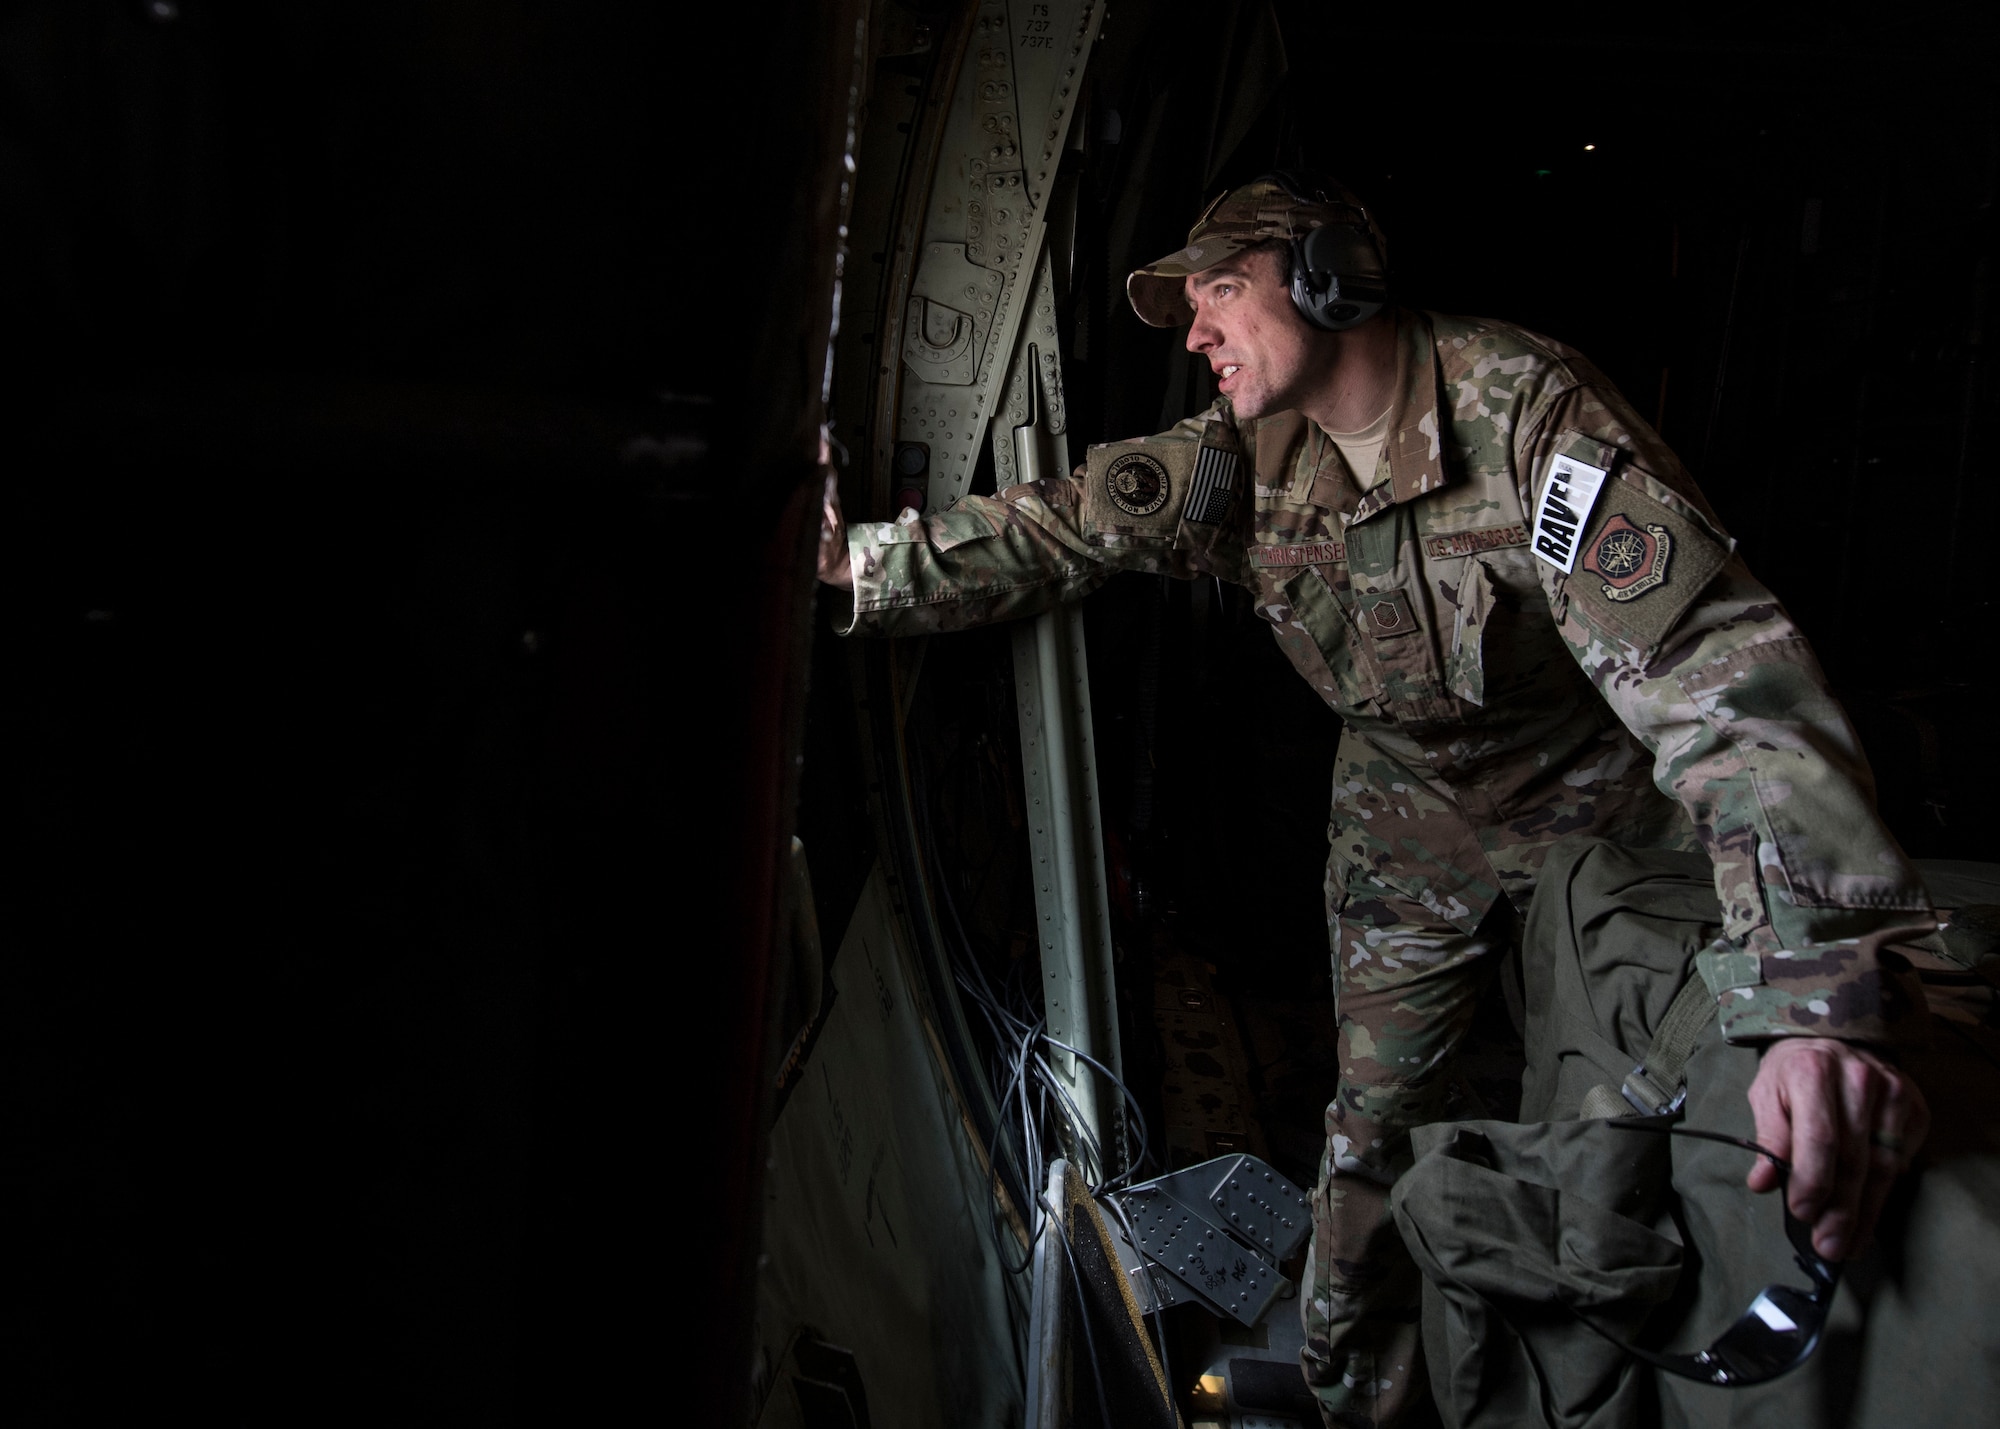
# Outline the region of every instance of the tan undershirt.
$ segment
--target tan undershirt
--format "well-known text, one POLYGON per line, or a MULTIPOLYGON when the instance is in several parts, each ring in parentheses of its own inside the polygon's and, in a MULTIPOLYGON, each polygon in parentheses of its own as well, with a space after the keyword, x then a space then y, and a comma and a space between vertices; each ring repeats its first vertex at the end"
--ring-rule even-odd
POLYGON ((1327 435, 1339 449, 1344 460, 1358 487, 1365 492, 1377 485, 1377 467, 1395 405, 1392 399, 1364 429, 1352 432, 1327 431, 1327 435))

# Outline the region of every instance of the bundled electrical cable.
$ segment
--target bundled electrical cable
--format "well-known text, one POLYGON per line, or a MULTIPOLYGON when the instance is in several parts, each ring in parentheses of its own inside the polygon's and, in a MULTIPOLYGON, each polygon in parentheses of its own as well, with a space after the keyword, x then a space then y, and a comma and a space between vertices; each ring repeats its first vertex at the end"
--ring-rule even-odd
MULTIPOLYGON (((1039 1189, 1056 1154, 1067 1155, 1088 1182, 1092 1195, 1122 1223, 1129 1244, 1140 1244, 1115 1194, 1153 1162, 1143 1110, 1126 1082, 1097 1058, 1049 1034, 1041 1005, 1040 981, 1026 976, 1027 960, 1015 961, 997 987, 982 962, 953 892, 953 869, 946 865, 933 831, 936 824, 950 825, 928 795, 919 761, 912 759, 911 772, 919 835, 951 927, 945 941, 953 976, 965 1006, 977 1012, 987 1036, 987 1074, 999 1115, 991 1154, 1002 1181, 1014 1188, 1013 1203, 1027 1208, 1026 1243, 1018 1259, 1011 1255, 997 1193, 989 1207, 989 1231, 1001 1263, 1012 1276, 1025 1273, 1033 1263, 1036 1245, 1052 1222, 1064 1240, 1064 1258, 1075 1277, 1074 1251, 1062 1218, 1049 1213, 1039 1189), (1121 1143, 1111 1157, 1076 1101, 1072 1082, 1053 1064, 1052 1053, 1067 1054, 1117 1090, 1124 1114, 1110 1119, 1121 1143)), ((1157 1302, 1149 1313, 1163 1363, 1167 1358, 1167 1338, 1157 1302)), ((961 871, 980 877, 972 892, 975 902, 991 866, 974 870, 959 861, 961 871)), ((1095 1345, 1086 1343, 1094 1362, 1095 1345)))

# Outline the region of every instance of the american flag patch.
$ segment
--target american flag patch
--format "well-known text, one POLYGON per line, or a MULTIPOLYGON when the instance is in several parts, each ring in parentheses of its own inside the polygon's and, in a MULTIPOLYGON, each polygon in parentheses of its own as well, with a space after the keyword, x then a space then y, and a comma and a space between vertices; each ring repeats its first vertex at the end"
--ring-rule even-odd
POLYGON ((1212 524, 1219 523, 1227 516, 1235 495, 1240 462, 1239 453, 1203 444, 1199 451, 1183 513, 1184 520, 1212 524))

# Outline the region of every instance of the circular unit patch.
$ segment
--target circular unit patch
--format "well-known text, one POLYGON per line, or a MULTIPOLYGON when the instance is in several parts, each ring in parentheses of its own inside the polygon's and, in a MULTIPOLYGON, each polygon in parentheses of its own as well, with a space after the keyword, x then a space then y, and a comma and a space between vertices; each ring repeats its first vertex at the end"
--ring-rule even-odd
POLYGON ((1167 471, 1160 461, 1142 452, 1124 453, 1111 462, 1106 470, 1106 487, 1109 498, 1121 510, 1132 516, 1148 516, 1160 510, 1167 500, 1170 488, 1167 471))
POLYGON ((1601 541, 1596 554, 1597 565, 1605 577, 1613 579, 1634 574, 1646 560, 1648 555, 1646 540, 1640 533, 1627 527, 1615 530, 1606 535, 1601 541))

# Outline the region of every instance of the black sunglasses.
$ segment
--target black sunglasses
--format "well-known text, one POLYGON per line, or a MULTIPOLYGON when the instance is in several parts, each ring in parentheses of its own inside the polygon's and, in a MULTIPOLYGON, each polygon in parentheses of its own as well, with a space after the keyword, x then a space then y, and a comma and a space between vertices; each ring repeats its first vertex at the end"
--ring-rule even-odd
POLYGON ((1652 1121, 1613 1119, 1606 1124, 1620 1129, 1691 1137, 1737 1146, 1765 1157, 1775 1166, 1786 1234, 1798 1265, 1813 1281, 1808 1291, 1777 1284, 1764 1287, 1743 1314, 1706 1349, 1692 1354, 1669 1354, 1647 1350, 1625 1342, 1571 1306, 1572 1313, 1590 1328, 1632 1356, 1672 1374, 1707 1384, 1738 1387, 1762 1384, 1789 1372, 1810 1357, 1820 1341, 1839 1277, 1839 1266, 1821 1257, 1812 1248, 1810 1230, 1795 1219, 1785 1201, 1791 1165, 1755 1142, 1718 1133, 1652 1121))

